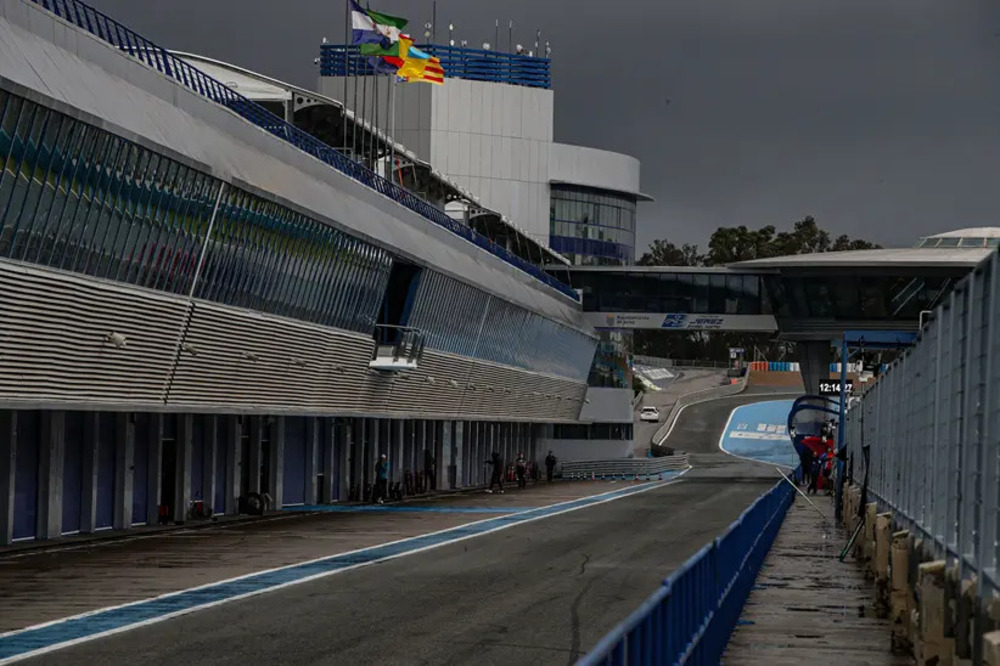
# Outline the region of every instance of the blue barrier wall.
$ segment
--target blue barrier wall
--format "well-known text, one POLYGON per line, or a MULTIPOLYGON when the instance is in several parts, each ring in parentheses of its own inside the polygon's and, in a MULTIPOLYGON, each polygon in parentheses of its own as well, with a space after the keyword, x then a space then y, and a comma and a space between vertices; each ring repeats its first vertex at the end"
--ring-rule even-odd
POLYGON ((586 666, 605 665, 718 664, 759 571, 794 496, 794 490, 788 483, 780 482, 748 508, 722 535, 706 546, 664 581, 663 585, 634 613, 605 637, 579 664, 586 666))
POLYGON ((721 449, 734 455, 776 465, 795 467, 799 462, 787 430, 787 420, 794 401, 790 400, 781 400, 755 403, 738 407, 732 413, 723 433, 720 443, 721 449))

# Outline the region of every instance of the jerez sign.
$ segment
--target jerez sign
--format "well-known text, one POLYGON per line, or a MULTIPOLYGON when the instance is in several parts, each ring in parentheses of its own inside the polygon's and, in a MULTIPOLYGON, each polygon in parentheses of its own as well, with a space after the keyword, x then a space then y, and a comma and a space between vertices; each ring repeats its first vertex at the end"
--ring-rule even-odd
POLYGON ((671 313, 599 313, 592 312, 584 314, 594 328, 618 329, 712 330, 751 331, 770 332, 778 330, 776 321, 772 315, 730 315, 671 313))

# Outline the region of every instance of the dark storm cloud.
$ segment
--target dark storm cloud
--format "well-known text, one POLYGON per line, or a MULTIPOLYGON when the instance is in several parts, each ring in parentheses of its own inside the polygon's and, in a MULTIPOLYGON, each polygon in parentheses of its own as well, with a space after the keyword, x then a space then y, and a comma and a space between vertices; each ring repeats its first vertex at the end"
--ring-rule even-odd
MULTIPOLYGON (((917 236, 957 227, 995 224, 1000 195, 996 182, 1000 147, 1000 10, 992 0, 659 0, 463 0, 438 1, 438 41, 445 41, 448 22, 456 24, 456 37, 475 45, 494 40, 494 19, 501 19, 501 46, 507 47, 507 19, 515 20, 515 41, 533 49, 536 28, 552 43, 557 139, 630 153, 643 160, 643 189, 658 199, 642 208, 639 248, 658 237, 702 243, 716 226, 736 224, 785 226, 810 213, 829 229, 890 244, 909 244, 917 236)), ((321 37, 342 41, 345 9, 342 0, 174 0, 170 3, 94 0, 97 6, 166 46, 209 55, 303 85, 315 86, 314 59, 321 37)), ((431 1, 372 0, 377 9, 410 17, 415 34, 431 15, 431 1)))

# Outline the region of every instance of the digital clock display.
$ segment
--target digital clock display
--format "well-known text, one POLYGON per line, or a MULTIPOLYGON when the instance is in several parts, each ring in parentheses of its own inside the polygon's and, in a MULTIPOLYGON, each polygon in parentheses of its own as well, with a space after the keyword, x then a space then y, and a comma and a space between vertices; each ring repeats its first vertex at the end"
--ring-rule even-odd
MULTIPOLYGON (((841 386, 840 382, 834 381, 821 381, 819 384, 819 395, 824 396, 839 396, 841 392, 841 386)), ((846 385, 846 394, 851 395, 853 392, 853 380, 847 380, 846 385)))

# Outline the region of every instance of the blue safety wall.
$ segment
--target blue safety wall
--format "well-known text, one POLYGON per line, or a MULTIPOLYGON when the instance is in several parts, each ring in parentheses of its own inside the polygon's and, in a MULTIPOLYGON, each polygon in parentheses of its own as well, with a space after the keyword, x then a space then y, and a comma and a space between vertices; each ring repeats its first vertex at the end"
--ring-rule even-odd
POLYGON ((720 442, 721 448, 732 454, 776 465, 795 467, 799 462, 787 430, 787 420, 793 404, 793 400, 780 400, 755 403, 738 407, 732 413, 720 442))
POLYGON ((221 514, 225 512, 226 484, 226 471, 228 467, 229 452, 228 441, 226 431, 227 419, 223 418, 219 418, 216 423, 217 433, 216 464, 215 494, 212 507, 214 513, 221 514))
POLYGON ((146 417, 137 418, 133 465, 134 471, 132 509, 132 524, 144 524, 147 518, 149 447, 149 438, 148 421, 146 417))
POLYGON ((81 505, 83 486, 83 477, 84 415, 78 412, 68 412, 65 419, 64 462, 62 482, 63 505, 62 510, 62 526, 61 530, 63 534, 78 532, 81 527, 81 505))
POLYGON ((115 414, 101 414, 99 418, 98 439, 97 509, 96 516, 96 529, 113 527, 116 444, 115 414))
POLYGON ((206 434, 204 429, 209 420, 200 416, 195 416, 193 422, 191 463, 190 486, 190 494, 191 500, 204 500, 203 493, 203 484, 205 445, 206 434))
POLYGON ((39 418, 37 412, 21 412, 18 417, 18 438, 16 455, 13 539, 34 538, 36 528, 38 495, 38 454, 39 418))
POLYGON ((282 504, 287 505, 305 504, 306 443, 308 434, 305 419, 298 417, 290 417, 286 419, 285 432, 282 504))

